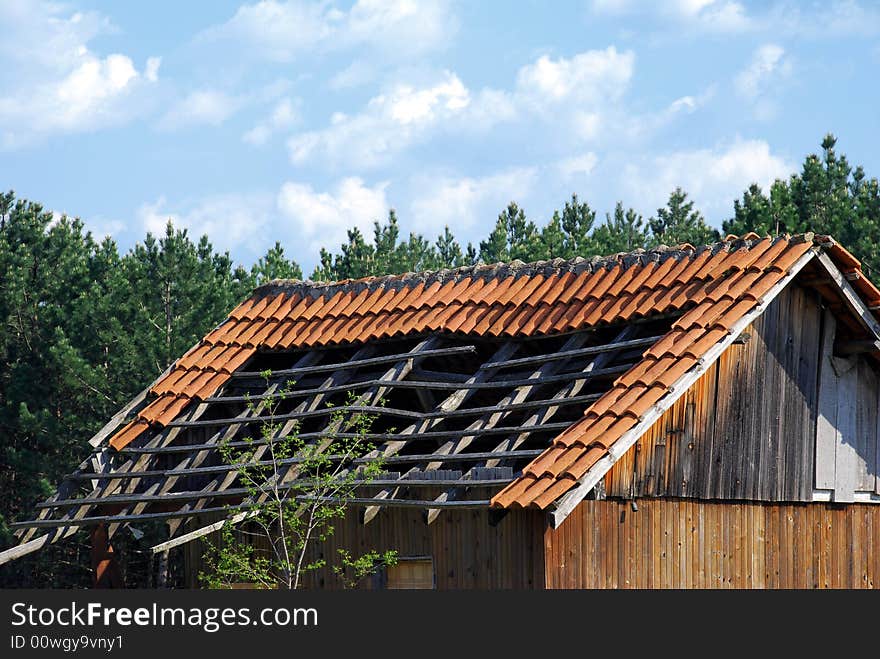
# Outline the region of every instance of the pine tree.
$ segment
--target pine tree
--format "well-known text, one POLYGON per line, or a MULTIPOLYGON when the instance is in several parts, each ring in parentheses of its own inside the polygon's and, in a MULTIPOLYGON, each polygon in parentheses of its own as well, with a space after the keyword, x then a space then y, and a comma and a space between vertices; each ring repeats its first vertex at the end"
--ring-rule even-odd
POLYGON ((480 243, 480 259, 485 263, 505 262, 517 259, 524 261, 535 260, 534 255, 540 247, 540 239, 538 230, 535 224, 526 218, 524 210, 514 202, 510 202, 504 211, 498 215, 495 227, 487 240, 480 243))
POLYGON ((579 202, 577 194, 572 194, 571 200, 565 203, 561 217, 561 225, 564 232, 564 258, 571 258, 578 256, 587 257, 593 255, 595 248, 590 235, 596 216, 596 212, 590 208, 589 204, 579 202))
POLYGON ((455 239, 447 224, 443 233, 437 239, 435 243, 436 253, 436 266, 441 269, 446 268, 455 268, 465 264, 465 259, 460 245, 455 239))
POLYGON ((625 210, 622 201, 617 201, 613 215, 606 213, 606 218, 604 223, 595 229, 592 237, 597 253, 605 255, 621 252, 629 252, 646 246, 646 236, 643 219, 634 209, 630 208, 625 210))
POLYGON ((719 239, 718 232, 707 225, 701 213, 694 209, 694 202, 687 199, 688 195, 679 186, 670 195, 666 207, 658 208, 656 216, 649 219, 652 244, 666 244, 671 246, 686 243, 696 246, 713 242, 719 239))
POLYGON ((275 279, 302 279, 302 271, 299 265, 295 261, 289 260, 285 257, 282 245, 276 241, 275 245, 266 252, 251 269, 250 276, 256 286, 275 279))
POLYGON ((541 231, 540 236, 540 253, 535 255, 537 259, 546 259, 563 258, 567 255, 566 240, 566 235, 563 229, 560 215, 558 211, 555 211, 550 221, 541 231))

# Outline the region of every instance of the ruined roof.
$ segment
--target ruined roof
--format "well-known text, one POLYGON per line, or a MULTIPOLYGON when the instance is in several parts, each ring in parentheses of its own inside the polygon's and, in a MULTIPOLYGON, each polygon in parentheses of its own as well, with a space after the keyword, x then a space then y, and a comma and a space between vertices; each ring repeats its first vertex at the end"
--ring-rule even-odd
MULTIPOLYGON (((804 237, 760 239, 755 234, 695 249, 689 245, 620 254, 605 258, 561 260, 474 266, 436 272, 363 278, 327 284, 278 279, 257 289, 150 389, 158 397, 110 441, 112 447, 123 448, 151 425, 163 426, 181 414, 191 401, 210 397, 260 349, 276 350, 367 341, 422 332, 448 332, 496 337, 559 333, 651 316, 702 304, 701 311, 714 302, 759 299, 813 243, 804 237)), ((832 242, 849 270, 860 272, 858 262, 832 242)), ((744 301, 721 322, 731 324, 748 306, 744 301)), ((714 319, 690 315, 695 322, 705 324, 714 319)))
MULTIPOLYGON (((482 460, 454 477, 497 486, 494 495, 482 504, 500 508, 571 509, 663 411, 669 408, 739 334, 809 262, 828 271, 816 287, 833 309, 856 305, 846 322, 869 339, 880 338, 875 316, 880 308, 880 291, 863 275, 859 261, 829 237, 809 234, 771 238, 749 234, 701 247, 682 245, 597 258, 489 265, 326 283, 280 279, 260 287, 151 386, 143 401, 122 412, 92 443, 100 450, 140 455, 121 468, 155 475, 162 471, 142 464, 152 453, 189 451, 185 443, 177 448, 162 428, 242 422, 209 412, 206 421, 189 421, 213 406, 221 409, 244 398, 225 394, 234 381, 253 380, 258 368, 275 356, 298 354, 294 368, 280 373, 322 372, 394 362, 405 365, 389 378, 371 375, 337 378, 295 395, 370 385, 377 391, 426 384, 404 382, 415 364, 439 358, 472 359, 476 365, 454 374, 435 394, 461 386, 469 397, 483 386, 508 391, 494 407, 476 397, 458 415, 516 415, 527 409, 541 409, 523 429, 456 425, 450 421, 456 408, 442 402, 432 409, 390 411, 413 421, 405 437, 442 444, 430 455, 395 436, 380 449, 402 463, 422 465, 427 474, 460 449, 459 459, 482 460), (366 358, 354 348, 383 344, 394 338, 410 342, 383 356, 366 358), (496 346, 537 340, 545 345, 516 360, 496 346), (517 430, 518 438, 483 448, 473 437, 517 430), (573 357, 574 363, 554 371, 539 365, 561 363, 555 352, 573 357), (546 410, 564 406, 570 411, 551 424, 546 410), (611 355, 602 367, 596 357, 604 350, 611 355), (503 479, 493 465, 508 465, 503 479), (525 378, 511 368, 529 366, 525 378), (526 400, 542 387, 541 400, 526 400), (584 386, 604 376, 606 384, 584 386), (550 393, 553 382, 563 383, 550 393)), ((62 526, 70 516, 57 501, 45 504, 41 523, 30 526, 62 526), (45 516, 54 507, 63 516, 53 521, 45 516)), ((161 488, 188 502, 196 497, 190 492, 177 492, 177 472, 172 470, 172 481, 161 488)), ((82 505, 99 506, 103 496, 100 484, 82 505)), ((291 412, 288 418, 318 415, 312 404, 306 412, 291 412)), ((80 523, 112 516, 90 517, 79 511, 80 523)), ((134 494, 115 503, 135 502, 134 494)), ((409 501, 430 507, 431 501, 409 501)))

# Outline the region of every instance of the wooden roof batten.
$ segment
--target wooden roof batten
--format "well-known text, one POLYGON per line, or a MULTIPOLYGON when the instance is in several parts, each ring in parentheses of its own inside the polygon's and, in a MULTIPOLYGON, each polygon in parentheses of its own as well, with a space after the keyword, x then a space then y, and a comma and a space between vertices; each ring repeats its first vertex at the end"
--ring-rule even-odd
MULTIPOLYGON (((658 399, 575 482, 556 481, 539 500, 557 527, 646 429, 693 384, 811 261, 817 263, 871 339, 851 341, 854 351, 880 344, 880 327, 872 311, 880 297, 863 300, 867 285, 852 257, 829 238, 806 236, 768 240, 752 234, 695 250, 688 246, 597 259, 486 266, 328 284, 273 282, 260 288, 199 344, 172 366, 89 441, 95 450, 38 509, 37 518, 14 523, 21 544, 0 553, 0 565, 70 535, 83 526, 107 522, 110 536, 123 524, 140 520, 166 520, 171 538, 152 549, 162 552, 248 517, 253 501, 237 483, 237 467, 217 462, 218 443, 253 445, 258 464, 275 438, 242 440, 258 423, 281 422, 276 437, 296 431, 332 456, 332 436, 346 436, 346 427, 329 427, 330 409, 377 414, 383 426, 367 435, 376 448, 352 462, 352 468, 378 456, 398 471, 358 485, 369 490, 349 503, 361 507, 366 524, 384 507, 419 507, 431 524, 445 508, 516 507, 499 503, 587 417, 637 368, 643 358, 673 334, 677 323, 703 309, 713 289, 735 290, 727 317, 738 309, 723 337, 707 343, 658 399), (380 314, 398 302, 403 321, 387 320, 389 327, 424 328, 383 333, 359 342, 323 342, 322 327, 339 335, 367 326, 368 317, 337 315, 345 302, 362 313, 372 303, 380 314), (748 306, 736 300, 773 266, 781 275, 748 306), (185 522, 216 513, 225 518, 185 532, 185 522), (445 301, 430 315, 424 306, 430 294, 445 301), (294 315, 302 308, 303 320, 275 319, 279 309, 294 315), (510 323, 528 332, 505 337, 503 329, 510 323), (302 382, 279 394, 288 379, 302 376, 302 382), (455 298, 478 279, 473 295, 455 298), (402 430, 391 429, 391 418, 407 422, 402 430), (136 418, 114 436, 113 432, 133 414, 136 418), (308 339, 289 339, 301 327, 308 339), (224 355, 214 367, 205 355, 224 355), (269 411, 268 401, 280 402, 283 409, 269 411), (623 309, 651 309, 644 316, 623 309), (458 307, 474 310, 462 316, 458 307), (129 432, 139 422, 140 434, 129 432)), ((296 490, 300 461, 295 458, 280 462, 279 488, 296 490)))

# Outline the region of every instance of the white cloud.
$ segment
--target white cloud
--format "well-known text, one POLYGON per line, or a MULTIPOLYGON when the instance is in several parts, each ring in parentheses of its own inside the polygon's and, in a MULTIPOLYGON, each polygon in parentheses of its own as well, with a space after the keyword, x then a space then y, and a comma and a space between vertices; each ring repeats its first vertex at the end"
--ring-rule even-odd
POLYGON ((588 152, 583 154, 563 159, 557 166, 559 173, 563 180, 568 181, 590 175, 598 163, 598 158, 596 154, 592 152, 588 152))
POLYGON ((681 18, 707 31, 736 32, 748 29, 752 26, 751 20, 747 15, 744 6, 739 2, 727 0, 676 0, 667 6, 681 18))
POLYGON ((255 146, 260 146, 266 143, 272 135, 278 131, 291 127, 297 120, 297 113, 294 102, 288 98, 284 98, 276 104, 270 115, 266 118, 258 123, 243 135, 242 139, 246 142, 255 146))
POLYGON ((198 39, 204 42, 234 41, 246 45, 248 52, 263 58, 280 62, 290 62, 306 54, 368 47, 395 58, 400 58, 445 47, 457 31, 458 23, 447 0, 357 0, 349 10, 342 10, 329 2, 319 2, 263 0, 254 4, 241 6, 227 23, 207 29, 198 39))
POLYGON ((329 88, 335 90, 341 90, 355 88, 372 82, 376 76, 376 72, 373 66, 362 60, 356 60, 347 67, 333 75, 327 84, 329 88))
POLYGON ((241 98, 218 90, 208 89, 202 89, 191 92, 176 102, 159 120, 157 126, 161 130, 173 130, 200 125, 219 126, 232 116, 244 105, 241 98))
MULTIPOLYGON (((753 3, 748 10, 745 3, 733 0, 669 0, 665 2, 650 0, 593 0, 590 7, 595 14, 619 17, 628 14, 638 14, 684 25, 688 31, 703 33, 729 33, 756 32, 769 34, 776 38, 780 35, 824 39, 845 36, 871 36, 880 33, 880 10, 874 5, 853 0, 833 0, 824 2, 800 3, 781 0, 775 2, 753 3)), ((675 39, 681 35, 675 32, 675 39)))
POLYGON ((619 99, 627 88, 633 73, 635 57, 631 51, 619 52, 612 46, 604 50, 595 50, 579 53, 570 59, 562 58, 555 60, 543 55, 533 64, 522 67, 517 74, 517 93, 525 101, 536 107, 543 109, 564 102, 576 101, 595 106, 619 99))
POLYGON ((676 22, 686 23, 690 29, 708 32, 738 32, 750 29, 754 26, 754 22, 748 15, 742 3, 732 0, 668 0, 664 2, 658 2, 642 0, 593 0, 591 7, 596 14, 617 15, 632 13, 641 13, 654 15, 676 22))
POLYGON ((770 23, 775 30, 790 36, 814 38, 834 38, 844 36, 862 37, 880 34, 880 8, 874 3, 870 3, 866 6, 854 0, 836 0, 829 2, 818 3, 807 8, 794 4, 778 6, 770 23))
POLYGON ((797 169, 797 165, 783 157, 772 153, 767 142, 760 140, 738 140, 730 144, 711 149, 685 150, 644 158, 625 167, 621 178, 625 182, 622 196, 636 207, 646 209, 648 214, 666 203, 669 194, 677 185, 683 188, 710 220, 719 221, 729 214, 733 199, 738 198, 751 183, 759 183, 766 191, 776 178, 785 178, 797 169))
POLYGON ((390 206, 386 198, 387 181, 371 187, 358 177, 350 177, 340 180, 330 192, 316 191, 310 184, 290 181, 283 184, 277 196, 277 208, 288 221, 282 232, 299 246, 299 253, 308 253, 313 259, 322 246, 334 251, 347 239, 346 230, 356 226, 369 236, 374 221, 384 219, 390 206))
POLYGON ((112 31, 109 20, 95 13, 68 13, 62 6, 43 2, 25 3, 14 0, 0 5, 0 21, 4 26, 4 37, 0 41, 1 84, 8 88, 0 89, 0 148, 18 148, 55 134, 89 131, 123 123, 143 112, 143 92, 158 80, 159 58, 148 58, 143 71, 138 70, 133 60, 125 54, 115 53, 102 57, 89 50, 87 43, 100 34, 112 31))
POLYGON ((332 166, 355 163, 363 169, 384 164, 393 156, 411 146, 427 139, 437 130, 452 130, 461 133, 485 132, 501 122, 512 121, 519 117, 535 116, 585 140, 595 140, 603 124, 607 108, 617 102, 625 92, 633 73, 635 54, 610 47, 604 50, 587 51, 568 58, 553 59, 545 55, 519 70, 514 88, 510 91, 487 88, 472 93, 455 73, 447 71, 434 81, 420 86, 400 82, 370 100, 360 112, 353 114, 335 113, 326 128, 300 133, 290 138, 288 145, 291 162, 300 165, 317 159, 332 166))
POLYGON ((419 192, 411 203, 409 215, 420 233, 429 237, 440 233, 447 224, 460 241, 477 240, 482 237, 491 220, 514 198, 520 203, 527 199, 538 178, 538 169, 531 167, 509 169, 486 177, 414 177, 411 187, 419 192))
POLYGON ((776 104, 772 98, 778 94, 780 81, 790 75, 792 67, 790 58, 786 57, 784 48, 775 44, 765 44, 755 51, 748 66, 735 77, 734 85, 739 95, 752 103, 756 117, 760 119, 769 119, 776 115, 776 104))
POLYGON ((244 255, 255 258, 261 250, 274 243, 276 237, 270 227, 274 214, 272 195, 267 194, 227 194, 207 197, 199 200, 179 203, 171 207, 164 196, 141 205, 135 214, 143 229, 159 236, 164 235, 167 222, 171 220, 177 228, 187 228, 193 240, 197 240, 202 234, 207 234, 217 250, 228 250, 240 257, 244 255))
POLYGON ((775 44, 767 44, 760 47, 754 52, 750 64, 736 76, 735 85, 738 92, 745 97, 753 99, 763 92, 776 73, 783 72, 791 67, 788 60, 784 59, 785 49, 775 44))
POLYGON ((332 164, 349 164, 353 162, 362 167, 371 167, 385 162, 392 156, 425 136, 429 129, 444 120, 461 114, 470 104, 470 93, 456 75, 446 72, 440 80, 432 85, 419 88, 405 84, 399 84, 371 99, 361 113, 353 115, 337 113, 332 116, 328 127, 295 135, 287 142, 292 163, 302 164, 318 155, 332 164))
POLYGON ((158 82, 158 71, 161 64, 161 57, 151 57, 147 59, 144 74, 146 79, 151 82, 158 82))

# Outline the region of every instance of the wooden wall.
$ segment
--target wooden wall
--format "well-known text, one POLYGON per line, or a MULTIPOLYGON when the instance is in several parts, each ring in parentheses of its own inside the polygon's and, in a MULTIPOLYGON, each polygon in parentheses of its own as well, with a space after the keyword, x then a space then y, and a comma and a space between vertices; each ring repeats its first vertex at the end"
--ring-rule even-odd
POLYGON ((695 385, 668 410, 606 476, 605 488, 608 496, 678 496, 708 499, 744 499, 770 501, 812 501, 820 346, 821 310, 813 293, 794 286, 783 292, 747 330, 748 341, 732 345, 695 385))
MULTIPOLYGON (((360 508, 353 507, 348 510, 346 519, 336 524, 333 536, 318 549, 329 561, 335 556, 337 548, 346 548, 357 556, 372 550, 396 550, 401 557, 433 557, 437 589, 539 589, 544 587, 543 533, 546 521, 544 515, 536 511, 511 511, 495 526, 489 524, 489 510, 444 510, 431 525, 425 524, 423 511, 409 508, 386 508, 367 525, 360 524, 359 518, 360 508)), ((201 568, 202 542, 193 542, 184 546, 188 587, 198 587, 196 576, 201 568)), ((341 587, 336 578, 328 569, 313 573, 305 585, 310 588, 335 589, 341 587)), ((364 581, 364 587, 371 587, 370 581, 364 581)))
POLYGON ((816 441, 815 487, 834 501, 851 502, 860 494, 880 494, 880 433, 878 429, 878 399, 880 395, 880 381, 873 362, 860 355, 846 357, 834 356, 832 349, 835 331, 835 321, 830 313, 826 311, 821 356, 820 379, 816 441))
POLYGON ((632 512, 630 500, 584 500, 558 529, 548 528, 545 533, 546 579, 547 588, 871 588, 880 583, 880 506, 869 504, 710 502, 687 499, 637 499, 638 512, 632 512))

